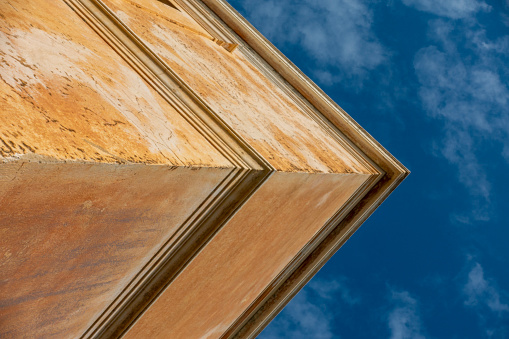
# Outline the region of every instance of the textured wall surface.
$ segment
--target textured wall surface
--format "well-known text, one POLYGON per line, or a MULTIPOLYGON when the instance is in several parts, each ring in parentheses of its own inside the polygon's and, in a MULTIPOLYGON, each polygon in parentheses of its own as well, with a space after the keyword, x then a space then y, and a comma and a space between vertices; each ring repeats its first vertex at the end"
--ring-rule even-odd
POLYGON ((335 173, 354 172, 367 173, 365 168, 330 135, 322 128, 280 89, 274 84, 244 56, 241 50, 236 50, 232 53, 221 47, 207 34, 196 34, 195 25, 190 25, 188 17, 180 11, 153 0, 105 0, 104 2, 159 56, 197 93, 208 103, 219 116, 223 119, 278 170, 335 173))
POLYGON ((226 175, 228 170, 210 169, 192 170, 188 168, 136 165, 20 162, 0 163, 0 298, 0 337, 78 337, 126 285, 166 240, 170 238, 226 175))
POLYGON ((62 1, 36 1, 1 0, 0 5, 0 77, 0 102, 2 110, 0 117, 0 157, 32 152, 64 160, 86 160, 104 162, 126 161, 130 162, 184 166, 229 166, 228 162, 170 105, 165 101, 105 42, 62 1))

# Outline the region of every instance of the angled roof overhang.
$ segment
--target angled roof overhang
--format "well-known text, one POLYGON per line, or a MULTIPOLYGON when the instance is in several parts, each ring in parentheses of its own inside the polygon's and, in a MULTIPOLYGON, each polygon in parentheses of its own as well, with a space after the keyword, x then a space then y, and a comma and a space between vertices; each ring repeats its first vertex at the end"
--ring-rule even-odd
MULTIPOLYGON (((255 51, 279 74, 312 105, 370 160, 376 165, 380 172, 380 176, 377 183, 362 197, 347 215, 337 221, 333 228, 307 256, 273 288, 265 294, 258 304, 254 304, 229 330, 228 335, 240 338, 255 338, 265 327, 318 271, 403 180, 410 172, 337 104, 303 73, 229 4, 223 0, 201 0, 211 11, 255 51)), ((209 19, 209 24, 222 33, 225 37, 232 38, 220 23, 209 19)), ((203 15, 205 8, 197 1, 192 1, 196 15, 203 15)))
POLYGON ((0 187, 4 203, 0 209, 4 238, 2 245, 10 255, 4 259, 3 294, 0 309, 5 329, 12 334, 80 336, 84 338, 147 336, 245 338, 255 337, 342 245, 410 172, 223 0, 173 0, 167 15, 147 5, 149 0, 64 0, 46 5, 40 0, 28 6, 19 0, 10 5, 17 12, 8 13, 10 28, 0 27, 14 49, 3 51, 27 79, 12 77, 6 68, 0 69, 4 82, 3 144, 0 155, 0 187), (59 65, 30 60, 29 41, 38 38, 54 43, 55 57, 80 50, 85 57, 65 58, 59 65), (209 95, 213 91, 234 93, 239 84, 249 86, 248 78, 271 89, 242 92, 265 108, 259 111, 251 101, 230 101, 209 95), (174 34, 191 39, 179 46, 160 25, 156 33, 145 28, 151 15, 175 28, 174 34), (48 21, 50 12, 74 17, 60 26, 48 21), (228 89, 228 61, 232 64, 233 89, 228 89), (82 110, 86 124, 77 123, 73 113, 82 110), (44 254, 52 245, 60 255, 44 254), (22 68, 33 62, 32 74, 22 68), (30 28, 18 23, 23 20, 33 23, 30 28), (200 73, 200 64, 213 74, 200 73), (100 96, 101 92, 114 92, 114 96, 100 96), (37 123, 41 111, 46 123, 37 123), (48 12, 33 12, 38 5, 48 12), (200 48, 211 48, 206 54, 200 54, 200 48), (207 59, 211 53, 217 53, 217 59, 207 59), (30 276, 27 266, 38 272, 30 276), (165 127, 165 118, 175 126, 165 127), (62 72, 69 59, 75 60, 62 72), (42 314, 49 308, 55 314, 42 314), (93 61, 108 65, 104 69, 93 61))

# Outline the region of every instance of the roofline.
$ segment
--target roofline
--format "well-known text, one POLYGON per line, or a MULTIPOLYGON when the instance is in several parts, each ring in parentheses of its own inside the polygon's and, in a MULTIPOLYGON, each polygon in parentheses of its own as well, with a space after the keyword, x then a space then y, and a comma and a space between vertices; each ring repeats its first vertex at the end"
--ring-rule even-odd
MULTIPOLYGON (((291 91, 301 95, 296 99, 306 103, 330 128, 338 131, 349 144, 345 146, 372 165, 374 177, 345 211, 327 223, 326 231, 306 246, 306 251, 299 254, 285 270, 278 275, 243 313, 238 317, 224 334, 223 338, 256 336, 321 267, 404 178, 409 172, 319 88, 285 57, 224 0, 173 0, 193 12, 197 20, 213 31, 211 36, 234 42, 246 41, 245 48, 254 50, 256 66, 261 68, 281 86, 292 87, 291 91), (274 75, 280 74, 283 81, 274 75)), ((137 67, 138 72, 154 82, 155 87, 166 100, 190 108, 202 118, 206 126, 215 125, 214 132, 229 145, 239 145, 238 149, 232 150, 246 166, 262 169, 262 182, 265 172, 273 169, 221 120, 217 118, 204 102, 145 45, 130 29, 117 19, 100 0, 64 0, 104 38, 117 48, 120 54, 137 67)), ((130 317, 131 310, 141 310, 146 308, 137 304, 137 293, 149 285, 142 288, 126 288, 119 304, 105 311, 84 334, 84 337, 105 337, 107 331, 123 330, 124 323, 133 323, 122 316, 130 317)), ((154 280, 150 274, 145 276, 157 282, 172 280, 157 272, 178 272, 174 269, 154 265, 149 268, 159 277, 154 280)))
POLYGON ((307 257, 303 259, 298 267, 275 286, 270 286, 270 293, 262 296, 232 325, 222 338, 255 338, 268 324, 304 286, 374 211, 408 175, 410 171, 381 145, 323 91, 230 5, 224 0, 187 0, 192 3, 202 2, 242 39, 285 80, 370 159, 384 171, 383 176, 378 182, 363 198, 334 228, 329 234, 307 257))

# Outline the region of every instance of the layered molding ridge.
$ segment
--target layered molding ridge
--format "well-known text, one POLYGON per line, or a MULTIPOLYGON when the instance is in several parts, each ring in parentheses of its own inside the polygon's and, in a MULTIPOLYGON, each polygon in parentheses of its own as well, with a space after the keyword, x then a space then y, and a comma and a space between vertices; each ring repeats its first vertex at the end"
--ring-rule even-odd
POLYGON ((231 128, 221 120, 199 96, 195 93, 154 53, 120 20, 100 0, 63 0, 115 50, 145 80, 168 102, 179 111, 186 120, 206 137, 234 166, 231 173, 188 220, 181 227, 182 231, 167 241, 110 305, 91 325, 82 335, 83 338, 96 337, 117 337, 146 309, 155 296, 171 282, 195 255, 267 179, 273 171, 273 167, 264 159, 231 128))
POLYGON ((297 97, 304 99, 300 102, 308 105, 323 118, 329 126, 337 129, 353 148, 365 157, 380 175, 370 188, 343 219, 335 220, 332 231, 308 254, 285 280, 280 280, 272 289, 271 293, 262 296, 262 300, 239 318, 225 333, 222 338, 255 338, 267 325, 317 272, 403 180, 410 172, 361 127, 340 107, 280 52, 247 21, 224 0, 176 0, 190 11, 196 19, 211 31, 225 39, 239 44, 239 48, 252 49, 263 61, 253 58, 253 63, 257 63, 270 76, 282 86, 287 84, 297 91, 297 97))
POLYGON ((231 161, 234 166, 241 168, 250 168, 259 170, 272 168, 269 164, 262 158, 232 129, 223 122, 180 78, 154 53, 120 20, 99 0, 63 0, 98 34, 145 80, 168 102, 180 112, 183 117, 187 119, 190 124, 208 138, 209 142, 220 150, 225 157, 231 161))
MULTIPOLYGON (((107 308, 90 321, 81 338, 111 338, 124 336, 131 328, 203 250, 269 180, 274 175, 284 175, 239 133, 188 84, 124 22, 100 0, 62 0, 108 44, 145 81, 218 151, 232 165, 221 169, 228 173, 193 212, 163 244, 134 277, 127 282, 107 308)), ((196 20, 205 33, 195 30, 231 53, 240 53, 295 104, 308 117, 362 167, 364 181, 312 237, 296 255, 289 259, 282 269, 235 320, 223 328, 220 338, 254 338, 268 323, 341 246, 410 172, 402 165, 288 60, 244 19, 223 0, 175 0, 176 10, 183 10, 196 20)), ((11 164, 41 162, 40 158, 28 156, 24 159, 10 159, 11 164)), ((333 172, 318 175, 341 175, 333 172)), ((131 164, 119 160, 122 166, 131 164)))

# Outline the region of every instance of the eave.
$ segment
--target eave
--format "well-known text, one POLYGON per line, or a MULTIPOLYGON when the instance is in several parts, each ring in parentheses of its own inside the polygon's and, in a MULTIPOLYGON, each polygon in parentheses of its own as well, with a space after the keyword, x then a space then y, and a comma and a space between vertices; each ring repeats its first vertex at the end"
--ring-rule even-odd
MULTIPOLYGON (((32 192, 32 186, 50 197, 59 196, 60 185, 64 188, 77 184, 84 186, 96 184, 93 172, 115 195, 134 184, 149 197, 151 187, 147 188, 135 180, 135 176, 156 177, 172 184, 167 186, 175 205, 182 199, 172 196, 179 186, 175 182, 186 175, 196 183, 215 175, 217 184, 188 216, 184 224, 164 224, 166 211, 159 211, 161 218, 154 221, 163 231, 177 226, 178 230, 161 245, 141 249, 153 254, 146 263, 133 265, 138 274, 130 280, 109 288, 106 307, 90 311, 95 313, 88 323, 82 321, 69 335, 80 333, 82 338, 108 338, 125 336, 162 300, 166 291, 192 267, 221 234, 234 227, 241 228, 246 218, 256 226, 256 214, 272 213, 273 220, 280 215, 265 200, 291 186, 287 194, 300 193, 303 197, 289 208, 297 214, 309 202, 316 203, 333 191, 339 196, 328 209, 336 208, 333 213, 320 215, 323 219, 300 249, 258 294, 239 316, 225 328, 220 338, 250 338, 256 336, 268 323, 342 245, 410 172, 401 164, 243 18, 223 0, 174 0, 177 5, 192 17, 206 32, 196 31, 215 47, 220 46, 230 53, 240 53, 279 90, 291 99, 301 114, 339 148, 346 160, 333 163, 325 159, 317 168, 307 164, 299 167, 280 154, 273 157, 246 132, 242 134, 226 121, 228 116, 213 107, 199 91, 179 73, 136 32, 106 5, 107 0, 63 0, 82 21, 83 26, 97 34, 123 61, 168 104, 167 110, 175 109, 175 117, 180 117, 204 139, 196 144, 216 153, 215 165, 202 165, 173 159, 175 163, 159 158, 148 167, 140 159, 138 164, 125 159, 96 144, 94 136, 71 139, 91 148, 82 152, 88 157, 95 151, 104 158, 65 158, 65 152, 56 152, 62 139, 53 139, 47 135, 35 153, 17 154, 11 148, 9 157, 0 158, 0 188, 40 202, 32 192), (51 177, 57 189, 43 185, 44 175, 51 177), (234 222, 248 207, 256 210, 240 221, 234 222), (339 188, 329 187, 329 183, 344 184, 345 197, 339 188), (314 199, 306 199, 306 194, 315 194, 314 199), (120 292, 112 296, 116 287, 120 292), (121 182, 129 182, 125 188, 121 182)), ((75 188, 73 199, 62 202, 70 212, 70 219, 94 205, 91 200, 81 201, 89 193, 105 206, 116 208, 114 215, 123 214, 122 205, 108 204, 100 189, 82 192, 75 188)), ((20 222, 22 227, 6 228, 10 235, 24 229, 32 230, 33 224, 20 222)), ((60 219, 59 205, 52 210, 41 209, 31 213, 46 213, 60 219)), ((117 222, 98 210, 95 216, 101 223, 117 222)), ((164 197, 155 184, 154 204, 160 204, 164 197)), ((84 270, 68 275, 85 281, 84 270)), ((125 220, 131 227, 143 224, 144 220, 125 220)), ((100 242, 100 228, 96 228, 92 240, 100 242)), ((15 132, 9 142, 22 144, 15 132)), ((61 264, 60 258, 51 258, 56 267, 61 264)), ((63 111, 72 116, 74 111, 64 106, 63 111)), ((124 241, 119 241, 117 252, 121 252, 124 241)), ((32 263, 36 258, 19 256, 32 263)), ((94 263, 102 258, 84 258, 94 263)), ((304 225, 295 232, 307 230, 304 225)), ((1 211, 7 219, 9 211, 1 211)), ((38 299, 37 292, 29 298, 38 299)), ((11 301, 16 308, 19 301, 11 301)))
POLYGON ((339 130, 364 154, 380 168, 382 174, 378 182, 364 196, 347 215, 335 224, 329 234, 318 243, 314 249, 301 259, 299 265, 288 272, 266 290, 221 338, 255 338, 268 324, 305 285, 325 264, 354 233, 360 226, 411 172, 391 154, 294 64, 285 56, 236 10, 224 0, 201 0, 206 6, 201 6, 198 1, 191 0, 196 11, 210 10, 239 37, 233 36, 217 23, 214 28, 233 41, 239 38, 243 40, 312 105, 332 124, 339 130))

